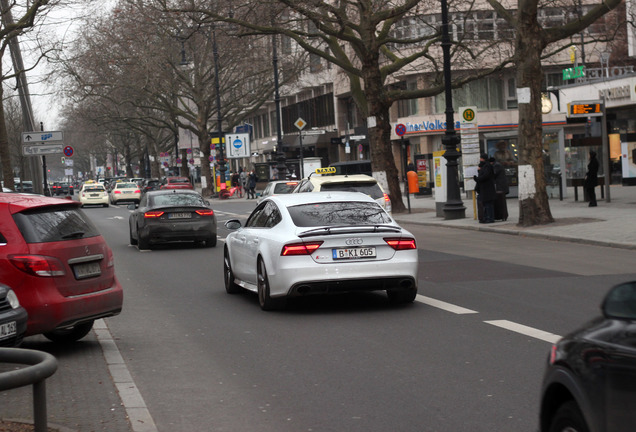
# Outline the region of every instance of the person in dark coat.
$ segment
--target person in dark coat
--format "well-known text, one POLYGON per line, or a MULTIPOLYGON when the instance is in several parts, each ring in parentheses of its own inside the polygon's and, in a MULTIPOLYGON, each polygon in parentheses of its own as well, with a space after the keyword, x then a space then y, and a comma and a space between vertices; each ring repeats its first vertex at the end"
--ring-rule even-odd
POLYGON ((596 194, 595 193, 595 188, 598 184, 598 177, 599 163, 596 157, 598 155, 593 151, 589 151, 589 162, 587 166, 587 172, 584 181, 584 187, 586 191, 587 195, 589 199, 589 207, 593 207, 597 206, 596 194))
POLYGON ((248 174, 247 183, 247 199, 250 199, 250 197, 254 199, 256 198, 255 191, 256 184, 257 180, 257 178, 253 170, 248 174))
POLYGON ((487 154, 481 154, 478 175, 474 176, 474 179, 478 186, 480 200, 482 201, 484 209, 484 219, 480 223, 494 223, 494 204, 496 197, 496 193, 493 166, 487 161, 488 157, 487 154))
POLYGON ((489 157, 489 162, 493 168, 496 192, 496 198, 494 206, 494 219, 506 221, 508 217, 508 212, 507 207, 506 196, 509 192, 509 187, 504 167, 493 157, 489 157))

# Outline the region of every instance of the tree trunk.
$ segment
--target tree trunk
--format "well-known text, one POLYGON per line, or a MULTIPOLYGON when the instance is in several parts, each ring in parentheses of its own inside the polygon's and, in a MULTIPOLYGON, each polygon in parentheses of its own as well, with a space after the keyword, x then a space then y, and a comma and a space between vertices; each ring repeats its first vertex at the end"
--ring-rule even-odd
MULTIPOLYGON (((11 164, 10 152, 8 139, 3 104, 0 104, 0 158, 2 170, 4 185, 5 187, 13 189, 15 188, 13 170, 11 164)), ((0 86, 0 101, 4 100, 3 94, 4 92, 2 86, 0 86)))
POLYGON ((516 53, 518 57, 517 68, 517 86, 519 90, 519 124, 518 135, 519 157, 519 225, 524 226, 547 224, 554 221, 550 211, 547 193, 543 161, 542 122, 542 114, 540 109, 541 89, 543 74, 540 57, 545 46, 537 20, 536 7, 536 1, 519 1, 519 27, 517 32, 516 53), (522 100, 523 94, 529 91, 530 97, 529 103, 522 100))
POLYGON ((372 167, 373 171, 385 171, 389 188, 387 192, 390 197, 393 212, 400 213, 406 210, 401 194, 398 172, 392 150, 391 139, 391 128, 389 112, 390 105, 387 101, 379 67, 371 65, 369 67, 363 68, 366 100, 366 112, 376 119, 376 127, 369 128, 369 138, 372 167))

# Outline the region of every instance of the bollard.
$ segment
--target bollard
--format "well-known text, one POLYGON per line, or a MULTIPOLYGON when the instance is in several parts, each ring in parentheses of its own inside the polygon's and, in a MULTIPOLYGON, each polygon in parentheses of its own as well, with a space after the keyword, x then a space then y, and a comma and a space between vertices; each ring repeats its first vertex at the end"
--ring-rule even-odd
POLYGON ((45 380, 54 374, 57 369, 57 361, 55 357, 48 353, 34 350, 14 348, 0 348, 0 362, 5 363, 26 364, 30 366, 16 370, 0 373, 0 391, 22 387, 28 385, 33 385, 33 400, 34 428, 35 432, 47 432, 48 427, 46 407, 46 399, 45 380))

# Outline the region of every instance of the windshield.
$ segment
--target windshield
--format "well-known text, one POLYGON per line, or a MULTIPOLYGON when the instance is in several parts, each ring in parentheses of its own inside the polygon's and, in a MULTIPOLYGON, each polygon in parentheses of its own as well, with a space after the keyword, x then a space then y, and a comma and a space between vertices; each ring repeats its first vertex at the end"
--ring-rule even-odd
POLYGON ((295 226, 302 227, 332 226, 351 225, 366 225, 387 224, 393 222, 388 214, 375 202, 326 202, 322 203, 316 203, 287 207, 295 226))

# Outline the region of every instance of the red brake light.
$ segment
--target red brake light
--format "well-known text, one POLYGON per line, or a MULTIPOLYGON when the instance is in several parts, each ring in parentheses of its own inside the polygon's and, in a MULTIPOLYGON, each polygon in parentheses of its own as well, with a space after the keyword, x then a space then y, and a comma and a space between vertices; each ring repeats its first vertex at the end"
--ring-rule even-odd
POLYGON ((388 194, 386 193, 384 193, 384 198, 385 202, 389 203, 390 202, 390 198, 388 194))
POLYGON ((164 212, 162 211, 149 211, 144 213, 144 218, 158 218, 164 214, 164 212))
POLYGON ((297 243, 289 244, 282 247, 281 256, 304 255, 310 255, 323 244, 323 241, 317 241, 315 242, 306 242, 297 243))
POLYGON ((37 255, 12 255, 8 257, 12 264, 22 271, 33 276, 47 277, 64 276, 65 272, 63 264, 57 258, 37 255))
POLYGON ((136 193, 141 193, 141 190, 140 189, 136 189, 135 192, 136 193))
POLYGON ((196 210, 196 213, 202 216, 212 216, 214 215, 214 211, 211 209, 207 209, 209 210, 196 210))
POLYGON ((395 250, 405 250, 416 249, 416 243, 415 239, 411 238, 384 238, 385 242, 395 250))
POLYGON ((117 194, 121 194, 121 191, 119 190, 115 190, 114 193, 117 194))

